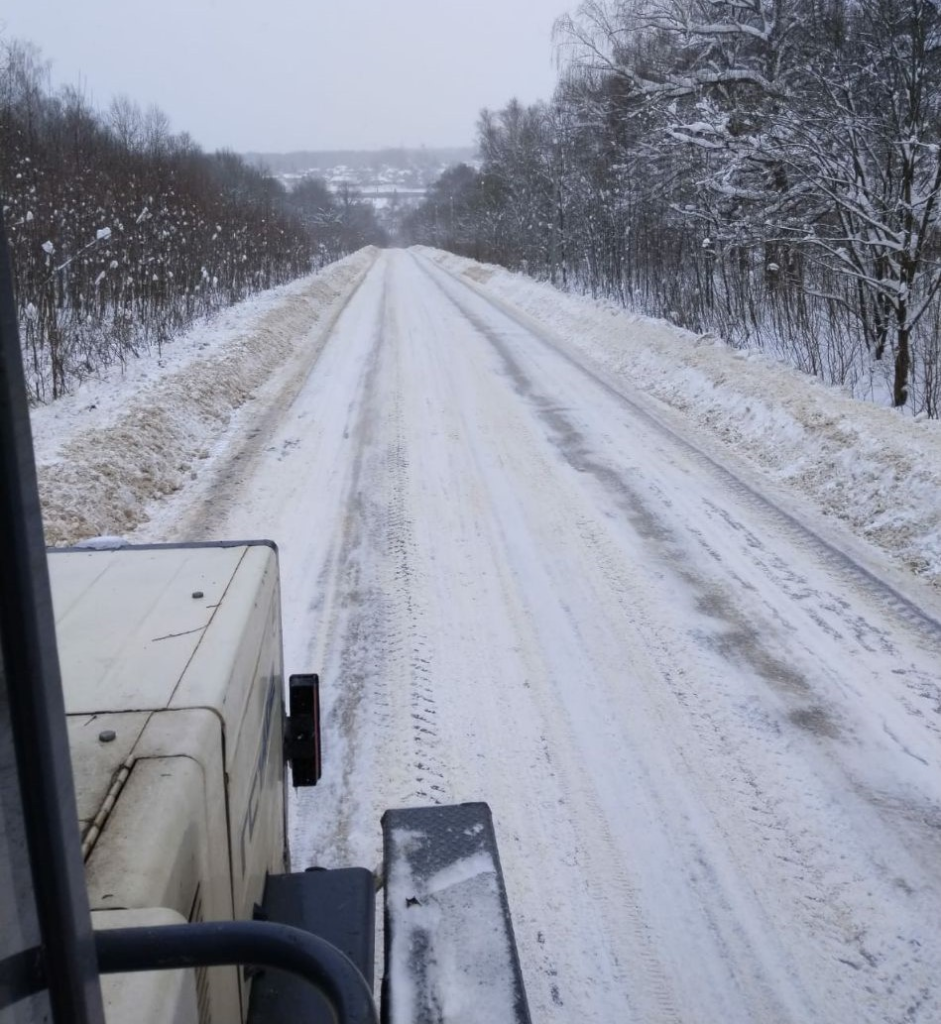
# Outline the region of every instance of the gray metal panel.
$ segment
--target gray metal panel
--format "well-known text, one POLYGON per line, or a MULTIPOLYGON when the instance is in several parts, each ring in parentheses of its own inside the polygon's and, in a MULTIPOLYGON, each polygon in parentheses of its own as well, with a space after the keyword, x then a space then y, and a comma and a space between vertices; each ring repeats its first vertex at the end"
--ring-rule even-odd
POLYGON ((383 986, 383 1019, 386 1024, 441 1024, 450 1019, 479 1024, 529 1024, 530 1019, 490 809, 484 802, 387 811, 382 820, 386 877, 385 940, 386 971, 383 986))
MULTIPOLYGON (((263 906, 264 920, 304 929, 331 943, 353 962, 371 987, 373 983, 375 934, 375 880, 371 872, 361 867, 268 876, 263 906)), ((332 1024, 334 1018, 326 999, 305 981, 281 971, 268 969, 253 981, 248 1024, 278 1024, 289 1021, 303 1021, 307 1024, 332 1024)))

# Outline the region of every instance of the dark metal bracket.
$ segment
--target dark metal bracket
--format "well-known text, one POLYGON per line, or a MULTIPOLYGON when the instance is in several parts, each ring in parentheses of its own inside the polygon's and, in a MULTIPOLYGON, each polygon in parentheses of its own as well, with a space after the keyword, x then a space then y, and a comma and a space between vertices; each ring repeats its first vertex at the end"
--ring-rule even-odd
POLYGON ((292 783, 295 788, 314 786, 320 778, 322 771, 322 758, 319 689, 319 676, 315 673, 291 675, 289 681, 289 712, 285 725, 284 752, 285 760, 291 764, 292 783))

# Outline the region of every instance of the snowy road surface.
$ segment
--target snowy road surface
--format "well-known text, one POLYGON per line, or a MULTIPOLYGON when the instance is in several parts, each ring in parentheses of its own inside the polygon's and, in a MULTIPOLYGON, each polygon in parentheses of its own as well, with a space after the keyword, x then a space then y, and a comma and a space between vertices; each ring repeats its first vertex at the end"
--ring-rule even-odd
POLYGON ((280 544, 288 670, 322 670, 326 719, 325 783, 297 798, 292 828, 295 864, 379 863, 379 818, 384 807, 485 798, 492 805, 534 1022, 935 1021, 941 1019, 941 708, 938 698, 941 633, 921 591, 910 601, 801 525, 800 514, 762 496, 734 465, 718 463, 646 400, 420 255, 394 250, 380 256, 340 318, 313 370, 282 415, 265 419, 199 493, 179 495, 145 530, 162 539, 272 535, 280 544))

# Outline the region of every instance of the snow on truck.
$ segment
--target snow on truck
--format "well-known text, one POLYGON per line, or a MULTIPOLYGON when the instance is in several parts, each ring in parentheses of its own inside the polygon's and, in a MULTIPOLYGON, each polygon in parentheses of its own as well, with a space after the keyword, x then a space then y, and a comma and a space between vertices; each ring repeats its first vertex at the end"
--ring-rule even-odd
MULTIPOLYGON (((277 549, 270 541, 77 548, 45 552, 6 242, 0 220, 0 516, 5 552, 0 584, 0 899, 0 1020, 153 1024, 379 1020, 374 990, 377 878, 365 868, 310 870, 291 861, 286 832, 287 785, 315 786, 321 767, 318 676, 284 674, 277 549)), ((384 955, 380 1018, 390 1024, 529 1022, 529 1016, 490 812, 485 803, 388 810, 383 817, 384 955)))

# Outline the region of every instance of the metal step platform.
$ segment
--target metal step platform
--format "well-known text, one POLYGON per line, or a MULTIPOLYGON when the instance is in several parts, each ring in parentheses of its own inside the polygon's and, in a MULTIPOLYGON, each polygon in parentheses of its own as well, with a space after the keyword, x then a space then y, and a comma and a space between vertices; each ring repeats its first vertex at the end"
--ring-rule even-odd
POLYGON ((459 1019, 463 1024, 531 1024, 490 809, 486 802, 387 811, 382 818, 386 883, 385 910, 385 976, 383 981, 382 1024, 445 1024, 459 1019))

